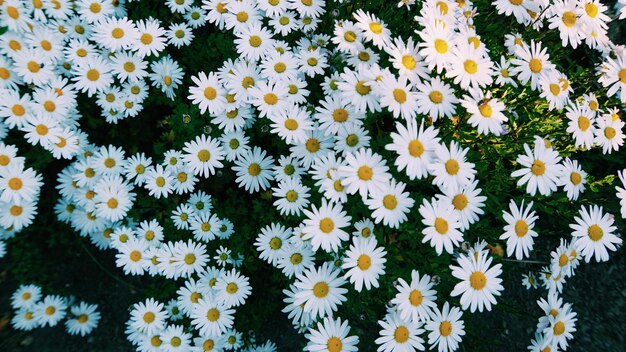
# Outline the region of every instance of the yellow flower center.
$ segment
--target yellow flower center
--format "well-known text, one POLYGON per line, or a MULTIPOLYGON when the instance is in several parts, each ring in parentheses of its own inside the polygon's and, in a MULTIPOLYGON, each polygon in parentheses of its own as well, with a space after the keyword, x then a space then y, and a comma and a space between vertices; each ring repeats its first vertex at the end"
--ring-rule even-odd
POLYGON ((216 308, 212 308, 208 310, 207 314, 207 318, 210 322, 214 322, 218 320, 220 316, 220 312, 216 308))
POLYGON ((373 176, 373 172, 372 168, 366 165, 360 166, 357 172, 357 176, 362 180, 367 181, 371 180, 373 176))
POLYGON ((446 41, 442 39, 436 39, 434 43, 435 50, 440 54, 444 54, 448 52, 449 48, 447 41, 446 41))
POLYGON ((268 93, 264 95, 264 100, 266 104, 271 105, 276 105, 278 102, 278 98, 276 94, 272 93, 268 93))
POLYGON ((258 176, 261 172, 261 168, 259 164, 257 163, 251 163, 248 168, 248 173, 252 176, 258 176))
POLYGON ((449 226, 447 220, 443 218, 439 217, 438 216, 435 220, 434 225, 435 229, 439 234, 443 235, 447 234, 449 226))
POLYGON ((476 271, 471 274, 469 279, 470 281, 470 286, 476 290, 481 290, 485 287, 487 283, 487 279, 485 274, 484 273, 479 271, 476 271))
POLYGON ((98 70, 94 69, 89 69, 86 74, 87 79, 93 82, 97 81, 100 77, 100 74, 98 70))
POLYGON ((402 104, 406 102, 407 98, 407 94, 403 89, 399 89, 397 88, 393 90, 393 94, 394 98, 397 103, 402 104))
POLYGON ((581 131, 583 131, 583 132, 588 130, 591 124, 589 119, 586 117, 581 115, 578 119, 578 126, 581 131))
POLYGON ((367 82, 363 81, 358 81, 355 87, 355 88, 357 92, 358 93, 363 96, 369 94, 371 90, 372 89, 368 86, 364 84, 367 82))
POLYGON ((478 70, 478 64, 473 60, 466 60, 463 65, 464 65, 464 69, 467 73, 471 74, 475 74, 478 70))
POLYGON ((262 38, 256 35, 254 35, 249 38, 249 43, 252 47, 257 48, 262 44, 262 38))
POLYGON ((394 334, 394 340, 399 343, 405 343, 409 338, 409 331, 407 327, 405 326, 399 326, 395 329, 394 334))
POLYGON ((531 168, 531 172, 536 176, 541 176, 545 173, 546 169, 545 167, 545 163, 540 160, 535 160, 532 165, 531 168))
POLYGON ((562 321, 558 321, 554 326, 553 329, 554 335, 557 336, 562 335, 565 331, 565 325, 562 321))
POLYGON ((570 175, 570 180, 575 186, 580 184, 582 182, 582 178, 581 174, 576 172, 572 172, 570 175))
POLYGON ((394 195, 388 194, 383 197, 383 204, 385 208, 389 210, 393 210, 397 207, 398 203, 398 201, 396 197, 394 195))
POLYGON ((320 230, 324 233, 328 234, 332 232, 333 231, 335 226, 333 220, 327 217, 320 220, 319 225, 320 230))
POLYGON ((316 283, 313 288, 313 293, 315 297, 319 298, 323 298, 327 296, 329 292, 329 287, 327 283, 322 281, 317 283, 316 283))
POLYGON ((534 74, 541 72, 542 68, 542 61, 536 58, 532 58, 529 62, 529 67, 532 73, 536 73, 534 74))
POLYGON ((15 191, 16 191, 22 188, 23 184, 22 180, 20 178, 14 177, 10 179, 9 178, 8 184, 9 188, 15 191))
POLYGON ((411 55, 406 55, 402 57, 402 62, 403 66, 409 70, 413 70, 416 66, 416 62, 415 58, 411 55))
POLYGON ((445 168, 447 173, 451 175, 455 175, 459 173, 460 167, 459 162, 453 159, 449 159, 445 164, 445 168))
POLYGON ((423 301, 423 295, 421 291, 419 290, 412 290, 409 295, 409 301, 412 306, 417 307, 421 305, 423 301))
POLYGON ((442 321, 440 324, 439 329, 440 335, 444 337, 445 337, 449 336, 452 332, 452 324, 448 321, 442 321))
POLYGON ((269 245, 272 250, 277 250, 281 248, 282 246, 282 241, 281 239, 277 237, 270 238, 269 245))
POLYGON ((602 229, 599 225, 595 224, 592 224, 588 229, 588 235, 591 240, 595 242, 600 241, 603 237, 604 234, 602 229))
POLYGON ((438 104, 442 103, 443 99, 443 94, 439 91, 433 90, 435 91, 433 91, 429 93, 429 99, 430 99, 432 103, 438 104))
POLYGON ((330 352, 341 352, 343 349, 343 345, 341 339, 335 336, 332 337, 327 340, 327 350, 330 352))
POLYGON ((526 221, 520 219, 516 221, 514 228, 515 233, 519 238, 523 237, 527 234, 529 229, 527 224, 526 221))
POLYGON ((381 23, 375 22, 371 22, 369 25, 370 30, 375 34, 379 35, 383 32, 383 28, 381 23))
POLYGON ((452 203, 455 209, 460 211, 465 209, 468 205, 468 201, 467 197, 463 194, 458 194, 453 197, 452 203))
POLYGON ((576 23, 576 14, 571 11, 565 11, 562 16, 562 20, 566 27, 573 27, 576 23))
POLYGON ((614 128, 610 127, 606 127, 604 130, 604 134, 606 138, 610 140, 614 138, 616 135, 616 131, 614 128))
POLYGON ((306 150, 312 153, 313 153, 317 152, 320 148, 320 144, 318 140, 314 138, 309 138, 305 144, 306 150))
POLYGON ((479 106, 479 110, 482 116, 486 118, 490 118, 491 117, 493 113, 493 109, 492 108, 489 104, 485 103, 484 103, 479 106))
POLYGON ((371 266, 371 257, 365 254, 361 254, 357 260, 357 267, 363 271, 368 270, 371 266))

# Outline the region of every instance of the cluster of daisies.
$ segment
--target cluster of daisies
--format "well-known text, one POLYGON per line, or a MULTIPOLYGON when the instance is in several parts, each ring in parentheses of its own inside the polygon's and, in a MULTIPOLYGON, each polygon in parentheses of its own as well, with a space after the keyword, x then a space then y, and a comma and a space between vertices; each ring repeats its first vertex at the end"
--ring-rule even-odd
POLYGON ((4 257, 6 253, 6 246, 4 240, 11 238, 31 224, 37 212, 37 205, 40 194, 40 190, 43 183, 41 175, 31 168, 25 165, 25 158, 18 155, 19 150, 16 146, 8 144, 4 144, 0 137, 0 258, 4 257))
POLYGON ((79 335, 84 336, 92 332, 98 325, 100 318, 97 305, 84 302, 76 302, 74 297, 64 297, 57 295, 43 295, 41 287, 31 284, 26 285, 21 285, 13 294, 11 300, 11 306, 15 311, 11 323, 14 328, 20 330, 30 330, 50 326, 55 326, 65 319, 65 325, 67 333, 74 335, 79 335))
MULTIPOLYGON (((6 0, 0 4, 0 25, 9 29, 0 39, 0 141, 10 128, 23 132, 26 142, 43 147, 55 157, 72 161, 58 176, 56 215, 99 248, 116 251, 116 264, 125 274, 158 276, 183 283, 167 305, 151 298, 133 305, 125 332, 138 351, 276 351, 273 342, 259 343, 234 329, 234 314, 253 292, 248 278, 242 274, 243 255, 221 246, 235 234, 234 222, 218 216, 210 195, 198 189, 198 183, 230 168, 238 187, 249 193, 269 192, 280 215, 300 221, 293 228, 276 222, 260 228, 253 244, 260 258, 282 272, 290 283, 284 290, 285 314, 308 340, 306 351, 357 351, 359 339, 336 313, 350 287, 359 292, 377 289, 387 261, 385 247, 376 240, 374 225, 398 229, 413 211, 419 213, 423 226, 421 242, 433 247, 433 254, 453 254, 452 275, 457 281, 449 300, 436 292, 433 276, 413 270, 410 278, 397 278, 396 294, 379 322, 378 351, 456 350, 465 334, 462 313, 491 310, 502 290, 502 265, 494 263, 486 241, 463 248, 464 234, 484 214, 485 200, 470 149, 436 128, 449 119, 482 137, 505 137, 518 115, 507 107, 507 88, 523 87, 550 111, 562 112, 576 149, 599 148, 605 154, 617 151, 625 141, 619 107, 608 107, 615 99, 626 103, 626 49, 611 42, 607 36, 609 9, 597 0, 494 0, 494 9, 535 31, 558 29, 564 48, 584 44, 599 53, 603 61, 597 68, 599 84, 606 88, 606 102, 591 93, 575 97, 572 81, 551 61, 547 46, 513 32, 504 37, 505 52, 495 60, 473 25, 478 12, 470 1, 425 0, 416 11, 415 36, 402 39, 374 14, 357 9, 350 19, 336 20, 324 34, 325 0, 165 0, 173 19, 185 19, 164 28, 158 19, 128 20, 124 0, 30 1, 6 0), (161 156, 128 153, 115 145, 95 146, 81 129, 77 98, 82 93, 99 105, 104 119, 110 123, 139 115, 151 85, 173 100, 185 73, 167 53, 192 43, 194 30, 206 26, 232 32, 238 58, 225 61, 217 71, 193 73, 187 97, 216 128, 210 129, 161 156), (176 229, 190 236, 185 240, 170 241, 157 218, 134 220, 143 213, 134 206, 139 193, 160 200, 175 195, 182 199, 168 218, 176 229), (374 113, 388 114, 397 120, 385 146, 372 145, 366 120, 374 113), (254 144, 249 132, 257 122, 267 124, 277 143, 288 146, 286 156, 254 144), (437 193, 417 204, 406 184, 393 178, 397 173, 413 182, 431 183, 437 193), (357 219, 349 212, 348 199, 365 204, 370 215, 357 219), (377 147, 396 157, 387 161, 377 147), (322 254, 334 260, 319 263, 322 254)), ((526 287, 537 287, 540 279, 548 292, 531 350, 565 349, 575 330, 576 314, 559 296, 580 261, 606 261, 622 242, 611 214, 594 205, 580 208, 580 216, 573 219, 571 237, 552 252, 549 266, 524 277, 526 287)), ((536 137, 517 158, 511 175, 530 197, 563 191, 574 202, 585 190, 587 175, 578 161, 562 156, 547 137, 536 137)), ((18 157, 16 147, 0 144, 0 222, 3 238, 26 227, 33 219, 42 178, 18 157)), ((506 255, 520 261, 530 256, 539 231, 533 202, 512 200, 502 216, 506 224, 499 239, 506 241, 506 255)), ((41 293, 29 285, 18 295, 14 325, 20 329, 59 322, 70 303, 57 296, 45 297, 42 307, 25 303, 41 293)), ((79 305, 68 331, 82 334, 95 326, 98 316, 93 306, 79 305)), ((626 180, 622 171, 617 189, 623 218, 626 214, 626 180)), ((397 5, 409 9, 416 1, 402 1, 397 5)))

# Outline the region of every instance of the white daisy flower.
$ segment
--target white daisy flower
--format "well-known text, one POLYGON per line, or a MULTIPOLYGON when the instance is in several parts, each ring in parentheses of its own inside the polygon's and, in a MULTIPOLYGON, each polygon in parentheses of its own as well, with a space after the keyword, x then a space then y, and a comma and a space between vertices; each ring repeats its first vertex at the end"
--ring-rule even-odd
POLYGON ((591 205, 588 211, 583 205, 579 211, 580 217, 575 217, 576 224, 569 224, 572 230, 572 235, 575 240, 574 245, 584 258, 588 264, 593 256, 599 262, 603 262, 609 260, 609 254, 607 250, 616 251, 618 246, 622 245, 622 239, 616 236, 615 232, 618 228, 614 226, 614 221, 612 215, 607 213, 603 213, 603 208, 596 205, 591 205))

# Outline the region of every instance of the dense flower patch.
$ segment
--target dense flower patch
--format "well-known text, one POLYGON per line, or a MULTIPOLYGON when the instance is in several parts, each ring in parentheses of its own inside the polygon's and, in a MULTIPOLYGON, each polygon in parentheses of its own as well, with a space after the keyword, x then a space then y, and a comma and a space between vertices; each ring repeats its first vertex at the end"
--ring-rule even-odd
MULTIPOLYGON (((523 274, 520 283, 529 289, 541 289, 535 336, 529 336, 531 351, 565 351, 576 331, 577 313, 561 296, 579 265, 607 261, 623 243, 618 227, 626 215, 626 181, 623 166, 623 113, 626 100, 626 48, 610 39, 609 25, 626 17, 626 3, 622 0, 610 8, 597 0, 502 0, 483 2, 441 0, 376 2, 305 0, 175 0, 157 1, 65 0, 34 1, 0 0, 0 172, 0 258, 13 249, 5 244, 33 223, 39 212, 54 211, 57 218, 101 250, 113 252, 120 273, 172 282, 176 288, 130 306, 125 328, 128 341, 139 351, 277 351, 281 341, 259 341, 251 331, 236 328, 253 318, 241 313, 252 296, 282 303, 282 310, 306 341, 305 351, 456 351, 466 337, 466 317, 493 310, 506 293, 504 276, 527 262, 545 264, 523 274), (166 129, 165 138, 152 146, 131 146, 134 132, 119 127, 131 119, 145 121, 144 129, 166 129), (33 148, 49 154, 62 168, 58 175, 42 175, 22 153, 33 148), (351 319, 366 296, 378 315, 360 318, 375 337, 353 328, 351 319), (38 209, 44 179, 56 180, 55 209, 38 209), (267 269, 280 295, 251 284, 251 273, 267 269), (118 130, 119 143, 93 144, 92 128, 118 130), (171 115, 157 119, 144 113, 152 104, 171 107, 171 115), (196 44, 208 37, 225 43, 223 48, 196 44), (211 61, 196 51, 185 48, 199 48, 213 55, 211 61)), ((103 305, 75 304, 75 298, 42 294, 42 288, 29 281, 14 292, 12 327, 21 330, 55 325, 65 318, 67 333, 85 335, 97 327, 103 305)))

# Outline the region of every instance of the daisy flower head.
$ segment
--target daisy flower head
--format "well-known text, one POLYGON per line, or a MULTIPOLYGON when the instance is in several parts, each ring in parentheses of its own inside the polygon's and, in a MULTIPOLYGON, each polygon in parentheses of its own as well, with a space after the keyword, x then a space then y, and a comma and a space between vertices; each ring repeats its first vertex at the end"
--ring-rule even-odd
POLYGON ((529 274, 522 274, 522 284, 528 289, 532 288, 536 289, 538 287, 536 275, 532 272, 527 273, 529 274))
POLYGON ((571 200, 577 200, 580 194, 585 191, 585 185, 587 182, 587 173, 582 168, 576 160, 570 160, 568 157, 563 162, 563 171, 560 177, 559 185, 563 186, 568 198, 571 200))
POLYGON ((77 305, 73 305, 70 309, 73 318, 66 320, 65 325, 68 333, 74 335, 79 335, 84 336, 92 332, 98 325, 101 315, 97 310, 98 306, 94 304, 88 304, 84 302, 81 302, 77 305))
POLYGON ((132 49, 136 52, 138 56, 142 58, 148 56, 157 56, 166 47, 165 38, 166 31, 161 26, 160 21, 150 18, 137 21, 138 40, 132 49))
POLYGON ((430 242, 430 245, 434 248, 439 256, 445 247, 446 252, 452 254, 454 246, 458 246, 463 239, 463 235, 459 230, 461 226, 460 220, 460 216, 450 204, 435 200, 429 201, 425 199, 419 209, 419 213, 423 216, 422 223, 427 226, 422 230, 423 238, 422 243, 430 242))
POLYGON ((356 21, 356 26, 362 31, 364 39, 368 42, 372 42, 377 47, 381 49, 387 45, 390 41, 391 32, 384 22, 373 15, 360 9, 359 9, 352 15, 356 21))
POLYGON ((429 166, 430 173, 435 176, 432 182, 441 189, 445 189, 451 187, 464 187, 470 184, 474 179, 476 172, 474 168, 474 164, 466 161, 466 156, 469 149, 461 147, 457 142, 452 141, 449 148, 444 145, 439 145, 435 150, 435 158, 429 166))
POLYGON ((481 189, 477 188, 478 180, 474 180, 469 184, 464 187, 454 188, 455 187, 450 187, 443 190, 443 194, 437 196, 440 201, 448 203, 452 205, 455 211, 459 213, 460 217, 461 226, 460 230, 463 231, 469 229, 470 225, 479 220, 479 215, 484 214, 483 208, 486 197, 480 195, 481 189))
POLYGON ((171 251, 172 255, 170 261, 175 270, 175 274, 174 277, 188 277, 195 273, 199 273, 203 271, 209 260, 209 256, 206 252, 206 245, 194 241, 190 239, 186 242, 180 241, 181 242, 176 242, 171 251))
POLYGON ((19 205, 23 202, 32 202, 36 200, 39 195, 40 189, 43 183, 41 175, 37 174, 32 168, 25 169, 23 163, 15 162, 6 167, 0 168, 0 201, 7 202, 15 202, 15 204, 19 205))
POLYGON ((11 307, 15 309, 27 308, 31 308, 40 300, 42 296, 42 292, 41 287, 31 284, 26 285, 21 285, 13 294, 11 298, 11 307))
POLYGON ((577 313, 573 312, 570 305, 567 304, 554 316, 550 314, 547 316, 548 320, 548 326, 543 331, 545 338, 543 349, 548 346, 558 347, 565 351, 568 346, 568 340, 573 339, 573 334, 576 330, 577 313))
POLYGON ((33 317, 39 326, 43 327, 48 326, 55 326, 66 316, 67 302, 66 298, 56 295, 49 295, 42 298, 44 299, 33 306, 33 317))
POLYGON ((352 243, 343 260, 342 269, 347 270, 344 276, 354 285, 357 292, 361 292, 364 286, 367 291, 373 287, 377 288, 379 286, 378 281, 378 277, 384 273, 386 258, 386 252, 383 247, 378 247, 375 238, 354 237, 352 243))
POLYGON ((446 74, 447 77, 453 78, 455 84, 457 84, 463 89, 468 90, 470 87, 475 88, 481 88, 492 84, 493 63, 483 51, 485 49, 477 49, 472 45, 456 47, 453 50, 453 58, 449 65, 446 74))
POLYGON ((186 142, 183 148, 183 160, 190 168, 196 176, 208 178, 210 176, 215 174, 216 170, 223 167, 222 161, 224 158, 223 150, 218 141, 203 134, 196 137, 194 141, 186 142))
POLYGON ((118 252, 116 255, 116 265, 124 270, 124 273, 128 275, 140 275, 144 274, 147 259, 145 254, 149 246, 148 242, 147 242, 142 239, 133 238, 128 239, 125 243, 121 243, 117 248, 118 252))
POLYGON ((601 67, 602 78, 601 82, 604 87, 608 87, 607 96, 615 96, 619 98, 622 103, 626 103, 626 58, 619 56, 615 59, 608 57, 601 67))
POLYGON ((279 183, 276 187, 272 188, 272 196, 279 198, 273 203, 282 215, 300 215, 303 210, 309 205, 310 189, 309 187, 303 185, 299 179, 289 178, 279 182, 279 183))
POLYGON ((396 123, 396 132, 391 133, 392 143, 385 146, 385 149, 396 152, 397 157, 394 163, 400 172, 404 170, 411 180, 425 178, 428 174, 429 166, 435 156, 434 152, 439 143, 438 130, 431 126, 425 129, 423 122, 419 123, 419 128, 416 121, 408 120, 406 127, 400 123, 396 123))
POLYGON ((288 107, 289 107, 287 97, 289 93, 289 87, 285 85, 280 81, 269 80, 271 81, 263 81, 257 82, 257 85, 249 88, 251 99, 251 103, 257 108, 260 117, 270 117, 283 111, 288 107))
POLYGON ((304 227, 302 231, 304 241, 310 239, 314 251, 317 251, 320 247, 327 252, 337 252, 342 241, 349 240, 349 234, 343 229, 350 225, 351 218, 340 204, 329 202, 324 198, 322 198, 322 203, 320 207, 313 205, 310 210, 304 210, 303 213, 307 218, 303 221, 304 227))
POLYGON ((567 132, 572 134, 575 146, 590 150, 594 143, 595 121, 595 114, 587 107, 576 102, 568 105, 566 108, 566 117, 568 120, 567 132))
POLYGON ((396 118, 402 117, 406 120, 414 120, 417 114, 417 94, 412 91, 412 84, 410 84, 405 76, 401 76, 397 79, 392 75, 386 75, 381 81, 378 87, 381 95, 380 102, 381 107, 386 107, 393 115, 396 118))
POLYGON ((496 61, 494 69, 496 73, 496 77, 495 84, 500 86, 504 86, 508 84, 517 89, 518 84, 511 76, 511 64, 504 55, 501 55, 499 64, 496 61))
POLYGON ((219 278, 214 288, 217 292, 216 299, 221 303, 225 304, 227 308, 236 307, 245 303, 252 290, 249 283, 249 279, 245 276, 241 275, 237 270, 233 269, 231 271, 224 273, 220 279, 219 278))
POLYGON ((342 176, 342 185, 347 188, 347 193, 352 194, 359 193, 363 199, 377 190, 384 189, 385 185, 389 182, 391 177, 388 171, 389 169, 381 155, 374 153, 370 148, 363 148, 353 154, 346 154, 345 165, 340 166, 338 171, 341 178, 342 176))
POLYGON ((72 70, 74 85, 76 89, 88 94, 86 95, 91 96, 97 92, 102 91, 111 86, 113 82, 113 77, 111 72, 112 68, 110 62, 106 61, 101 57, 97 55, 89 55, 84 62, 73 66, 72 70))
POLYGON ((364 65, 360 65, 355 72, 349 68, 344 68, 344 72, 340 74, 340 79, 336 84, 339 91, 339 95, 345 104, 351 104, 357 112, 365 113, 367 110, 374 111, 380 111, 381 108, 377 98, 372 91, 371 83, 369 83, 365 73, 369 69, 364 65))
POLYGON ((318 351, 347 352, 358 351, 357 345, 359 341, 359 336, 348 336, 351 330, 347 320, 343 321, 340 318, 334 319, 327 317, 322 321, 317 323, 317 328, 310 328, 308 334, 304 335, 308 339, 308 343, 304 350, 313 352, 318 351))
POLYGON ((190 87, 189 90, 190 95, 188 97, 192 102, 192 103, 197 105, 203 115, 207 110, 213 116, 223 113, 226 108, 226 101, 224 89, 218 77, 214 72, 210 72, 207 76, 204 72, 200 72, 197 77, 192 75, 192 80, 195 84, 195 86, 190 87))
POLYGON ((162 197, 166 198, 174 191, 173 187, 174 177, 170 171, 166 169, 161 165, 158 165, 151 167, 147 170, 146 179, 144 186, 149 191, 149 195, 154 197, 158 199, 162 197))
POLYGON ((337 47, 341 51, 347 53, 357 53, 364 49, 363 42, 363 31, 351 21, 336 21, 334 28, 334 35, 331 40, 337 47))
POLYGON ((242 187, 250 193, 254 193, 260 190, 265 190, 271 185, 268 183, 274 179, 273 170, 274 159, 271 155, 269 157, 265 151, 258 147, 254 147, 253 149, 243 154, 240 158, 236 160, 232 170, 236 172, 237 177, 236 181, 240 187, 242 187))
POLYGON ((312 318, 322 318, 326 316, 332 316, 337 307, 347 300, 345 296, 348 290, 342 287, 347 282, 341 275, 340 271, 333 266, 333 264, 327 262, 318 267, 311 267, 298 276, 294 285, 299 291, 295 293, 294 304, 299 305, 303 304, 303 311, 310 314, 312 318))
POLYGON ((594 143, 602 147, 603 154, 610 154, 614 151, 618 151, 624 143, 625 136, 622 130, 625 124, 619 117, 617 114, 605 114, 598 117, 596 121, 597 126, 594 130, 594 143))
POLYGON ((320 129, 324 130, 325 135, 337 135, 341 129, 351 126, 362 126, 365 115, 356 111, 351 104, 341 100, 338 96, 331 96, 320 102, 320 106, 316 107, 316 113, 313 115, 319 124, 320 129))
POLYGON ((379 345, 378 351, 421 351, 425 350, 424 344, 425 342, 419 335, 424 332, 421 322, 412 322, 402 319, 397 312, 391 312, 386 315, 384 319, 378 322, 382 329, 379 333, 380 337, 375 340, 375 344, 379 345))
POLYGON ((549 61, 549 54, 547 54, 547 48, 542 48, 540 42, 536 42, 533 40, 530 45, 520 46, 517 47, 515 53, 516 58, 511 61, 513 67, 511 70, 511 74, 516 75, 518 79, 524 84, 530 83, 532 90, 538 90, 541 76, 545 73, 555 69, 555 65, 549 61))
POLYGON ((485 94, 482 90, 470 90, 470 95, 466 95, 460 102, 470 115, 468 122, 472 127, 477 128, 478 132, 485 135, 494 134, 495 136, 499 136, 504 132, 502 124, 508 121, 507 117, 502 113, 505 109, 505 105, 496 98, 491 98, 489 93, 485 94))
POLYGON ((545 73, 541 77, 539 82, 540 90, 540 96, 548 101, 550 110, 559 109, 557 110, 562 110, 564 106, 570 102, 569 95, 574 91, 567 77, 563 74, 556 70, 553 70, 545 73))
POLYGON ((232 327, 234 319, 233 315, 236 310, 227 308, 225 305, 218 303, 217 298, 208 297, 205 299, 200 299, 196 305, 194 305, 190 318, 192 319, 191 323, 198 332, 204 336, 217 336, 221 334, 232 327))
POLYGON ((425 81, 417 84, 417 91, 416 95, 417 103, 417 112, 432 117, 433 121, 435 121, 441 117, 452 117, 456 109, 456 105, 459 101, 454 94, 454 91, 451 86, 444 82, 437 76, 436 76, 429 81, 431 82, 425 81))
POLYGON ((433 284, 430 276, 425 274, 420 277, 418 270, 412 270, 410 283, 407 283, 403 278, 398 278, 398 284, 396 287, 398 292, 390 303, 397 307, 401 319, 412 322, 425 322, 429 320, 433 310, 436 309, 436 296, 437 292, 433 289, 433 284))
POLYGON ((452 271, 452 275, 461 281, 456 285, 451 293, 452 298, 461 295, 460 302, 464 310, 470 308, 471 313, 477 309, 481 313, 484 307, 489 312, 492 304, 496 304, 495 296, 499 296, 504 288, 501 284, 503 280, 498 277, 502 272, 501 264, 491 265, 493 259, 488 257, 487 251, 479 251, 474 253, 476 255, 462 255, 456 260, 459 266, 449 265, 452 271))
POLYGON ((425 327, 428 332, 428 342, 432 349, 436 347, 439 352, 457 351, 462 338, 465 334, 464 327, 464 323, 461 319, 463 312, 457 307, 450 307, 449 303, 445 302, 441 310, 435 307, 431 315, 431 319, 426 323, 425 327))
POLYGON ((258 234, 254 245, 259 253, 260 251, 259 257, 275 267, 282 255, 282 252, 287 245, 287 242, 292 233, 291 228, 286 228, 282 225, 277 223, 273 223, 262 228, 260 233, 258 234))
POLYGON ((618 246, 622 245, 622 239, 616 235, 617 228, 614 224, 614 220, 611 214, 603 212, 603 208, 596 205, 591 205, 587 210, 583 205, 579 212, 580 217, 576 216, 574 219, 576 223, 570 225, 575 242, 573 243, 588 264, 593 257, 599 262, 603 262, 609 260, 609 254, 607 250, 616 251, 618 246))
POLYGON ((551 275, 556 276, 562 276, 566 278, 570 277, 574 275, 574 262, 571 253, 572 245, 561 238, 559 246, 555 250, 550 253, 551 257, 551 275))
POLYGON ((423 79, 429 78, 428 71, 424 62, 424 59, 420 53, 418 48, 419 44, 415 43, 411 37, 406 43, 400 38, 396 38, 385 50, 389 53, 392 66, 398 70, 399 78, 407 78, 412 83, 417 83, 423 79))
POLYGON ((418 34, 422 40, 418 45, 421 48, 419 52, 424 58, 430 71, 436 68, 437 74, 441 74, 443 70, 452 59, 452 50, 455 45, 450 27, 443 22, 435 21, 426 25, 424 29, 418 32, 418 34))
POLYGON ((272 128, 271 132, 276 134, 288 144, 296 144, 306 142, 306 131, 313 129, 313 123, 308 112, 300 106, 294 104, 290 108, 284 109, 274 114, 271 114, 269 117, 272 122, 271 126, 272 128))
POLYGON ((103 47, 113 52, 115 52, 121 49, 130 49, 137 41, 140 37, 140 34, 134 22, 125 17, 123 18, 108 17, 94 24, 94 34, 93 39, 103 47))
POLYGON ((559 155, 558 151, 552 148, 547 148, 544 143, 535 143, 532 151, 526 142, 524 145, 525 153, 517 157, 517 162, 522 168, 513 172, 510 177, 521 177, 516 184, 519 186, 526 185, 526 192, 534 197, 538 189, 541 195, 547 196, 556 190, 559 183, 559 178, 562 172, 562 167, 559 162, 563 159, 559 155))
POLYGON ((529 252, 533 249, 534 243, 534 238, 538 237, 538 233, 534 230, 535 222, 538 218, 537 214, 532 209, 533 204, 532 200, 525 208, 523 199, 519 207, 513 199, 509 204, 509 212, 503 210, 503 217, 507 224, 504 227, 504 232, 499 238, 507 241, 507 256, 512 257, 515 252, 516 259, 520 260, 529 256, 529 252))
POLYGON ((377 189, 371 192, 368 198, 363 202, 372 210, 372 217, 377 224, 381 222, 385 225, 394 228, 398 228, 401 224, 407 220, 407 213, 409 213, 415 202, 410 196, 409 192, 404 192, 406 184, 391 179, 383 188, 377 189))
POLYGON ((252 61, 257 61, 263 57, 271 48, 273 44, 272 34, 268 29, 264 28, 260 22, 254 22, 241 27, 241 31, 234 32, 237 38, 234 42, 236 46, 237 52, 245 58, 252 61))
POLYGON ((581 42, 583 38, 583 31, 582 27, 583 23, 578 16, 578 4, 574 1, 570 1, 556 0, 550 9, 552 15, 549 19, 549 29, 558 29, 562 43, 562 46, 565 47, 569 44, 575 49, 581 42))

